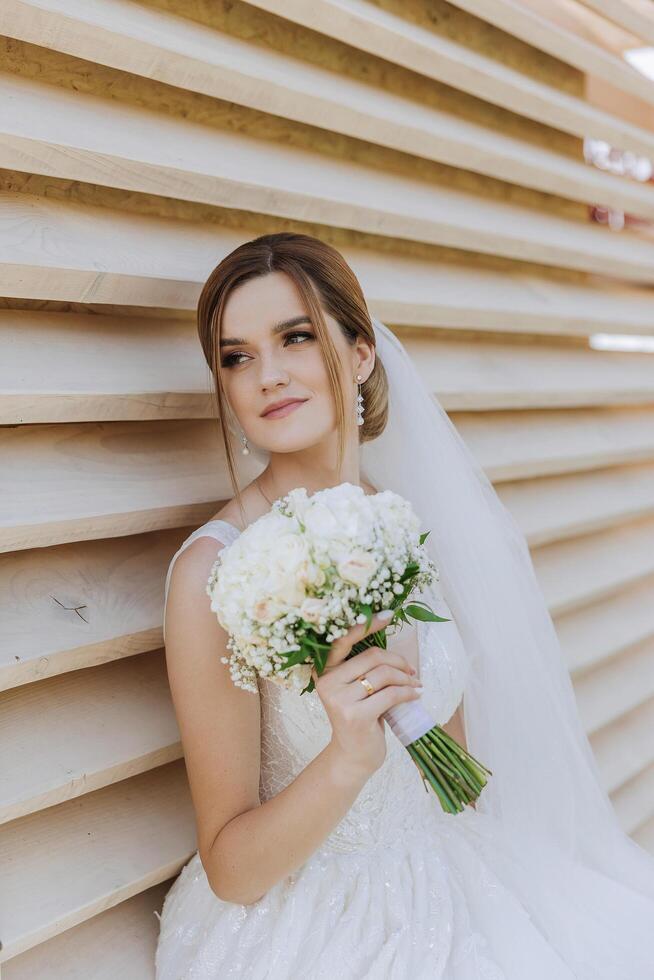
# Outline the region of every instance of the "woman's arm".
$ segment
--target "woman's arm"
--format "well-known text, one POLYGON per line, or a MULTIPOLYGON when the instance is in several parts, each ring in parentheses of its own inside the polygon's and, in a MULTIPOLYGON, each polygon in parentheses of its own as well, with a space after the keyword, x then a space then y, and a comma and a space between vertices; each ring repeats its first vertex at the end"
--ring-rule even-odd
POLYGON ((463 707, 463 698, 456 710, 447 722, 441 726, 453 739, 467 751, 467 745, 464 728, 463 707))
POLYGON ((277 882, 300 867, 310 857, 348 811, 371 774, 356 770, 331 741, 286 788, 262 804, 259 799, 260 753, 260 696, 235 686, 221 657, 228 656, 227 636, 212 611, 204 588, 220 547, 214 539, 200 537, 177 558, 171 574, 166 611, 166 661, 170 686, 183 747, 196 820, 199 854, 211 888, 220 899, 241 904, 256 902, 277 882))

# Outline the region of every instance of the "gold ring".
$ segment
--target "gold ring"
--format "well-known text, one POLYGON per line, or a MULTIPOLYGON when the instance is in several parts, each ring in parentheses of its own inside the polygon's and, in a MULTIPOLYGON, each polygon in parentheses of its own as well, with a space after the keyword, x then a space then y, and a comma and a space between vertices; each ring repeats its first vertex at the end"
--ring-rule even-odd
POLYGON ((361 677, 363 678, 359 678, 360 683, 363 685, 367 692, 366 697, 374 693, 374 688, 366 677, 361 677))

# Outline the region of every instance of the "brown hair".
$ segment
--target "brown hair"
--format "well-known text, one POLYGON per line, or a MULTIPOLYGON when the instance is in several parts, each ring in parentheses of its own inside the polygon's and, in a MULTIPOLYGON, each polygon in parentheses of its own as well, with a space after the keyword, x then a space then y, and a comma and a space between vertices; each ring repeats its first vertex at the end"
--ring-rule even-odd
MULTIPOLYGON (((197 327, 204 355, 215 381, 216 413, 220 423, 231 482, 240 505, 241 501, 232 449, 225 418, 226 397, 222 386, 219 340, 224 309, 230 291, 248 280, 277 271, 285 272, 294 282, 315 328, 336 406, 338 437, 338 472, 342 466, 345 444, 345 409, 340 377, 341 368, 338 356, 325 322, 321 306, 338 322, 346 339, 353 345, 359 335, 375 346, 374 330, 361 287, 355 275, 338 250, 317 238, 299 233, 282 232, 260 236, 239 246, 221 260, 208 277, 199 297, 197 309, 197 327)), ((358 427, 361 443, 377 437, 385 428, 388 412, 388 386, 386 373, 380 359, 377 355, 371 375, 362 385, 365 409, 363 425, 358 427)))

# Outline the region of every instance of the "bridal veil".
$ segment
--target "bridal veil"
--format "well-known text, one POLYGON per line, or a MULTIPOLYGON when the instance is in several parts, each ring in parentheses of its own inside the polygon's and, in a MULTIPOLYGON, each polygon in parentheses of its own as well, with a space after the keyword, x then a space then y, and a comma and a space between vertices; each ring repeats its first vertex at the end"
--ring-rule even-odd
MULTIPOLYGON (((373 485, 395 491, 411 501, 424 530, 431 530, 425 545, 439 569, 441 590, 458 626, 471 664, 470 681, 464 693, 465 730, 469 751, 493 771, 477 802, 477 810, 495 817, 512 849, 527 855, 534 889, 542 889, 543 928, 548 928, 547 898, 560 907, 550 909, 553 924, 562 907, 570 911, 570 921, 560 923, 572 962, 582 962, 589 952, 576 947, 590 940, 594 925, 614 932, 616 941, 641 941, 654 927, 654 858, 623 832, 601 781, 600 774, 578 712, 570 674, 523 535, 437 399, 428 390, 404 346, 386 326, 373 317, 377 349, 389 380, 389 419, 383 434, 361 448, 361 470, 373 485), (604 886, 609 899, 605 922, 584 923, 604 886), (635 908, 625 901, 631 889, 635 908)), ((642 980, 621 972, 614 980, 642 980)), ((654 977, 654 950, 650 962, 654 977)))

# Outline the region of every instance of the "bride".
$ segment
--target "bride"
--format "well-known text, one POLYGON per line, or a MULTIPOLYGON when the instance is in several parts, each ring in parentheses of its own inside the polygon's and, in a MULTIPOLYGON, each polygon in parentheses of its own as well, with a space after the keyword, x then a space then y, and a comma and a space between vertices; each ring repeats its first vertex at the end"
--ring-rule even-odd
POLYGON ((198 305, 199 338, 212 375, 234 497, 217 514, 188 537, 169 564, 165 596, 166 662, 195 811, 198 849, 170 888, 162 908, 156 958, 156 980, 265 980, 647 980, 654 978, 654 859, 620 830, 578 715, 571 681, 523 536, 397 338, 370 315, 358 281, 338 250, 311 236, 281 232, 243 243, 219 263, 205 283, 198 305), (365 634, 359 625, 335 642, 313 692, 300 696, 262 677, 254 694, 235 686, 224 663, 227 637, 209 607, 205 586, 218 552, 292 488, 303 485, 310 492, 344 482, 361 486, 367 494, 388 488, 410 500, 428 536, 426 546, 440 571, 440 583, 424 599, 451 622, 403 625, 384 650, 374 647, 346 661, 351 646, 365 634), (443 810, 406 751, 380 717, 392 704, 421 698, 437 722, 493 772, 474 806, 454 815, 443 810), (261 465, 258 476, 240 491, 233 448, 237 438, 261 465))

